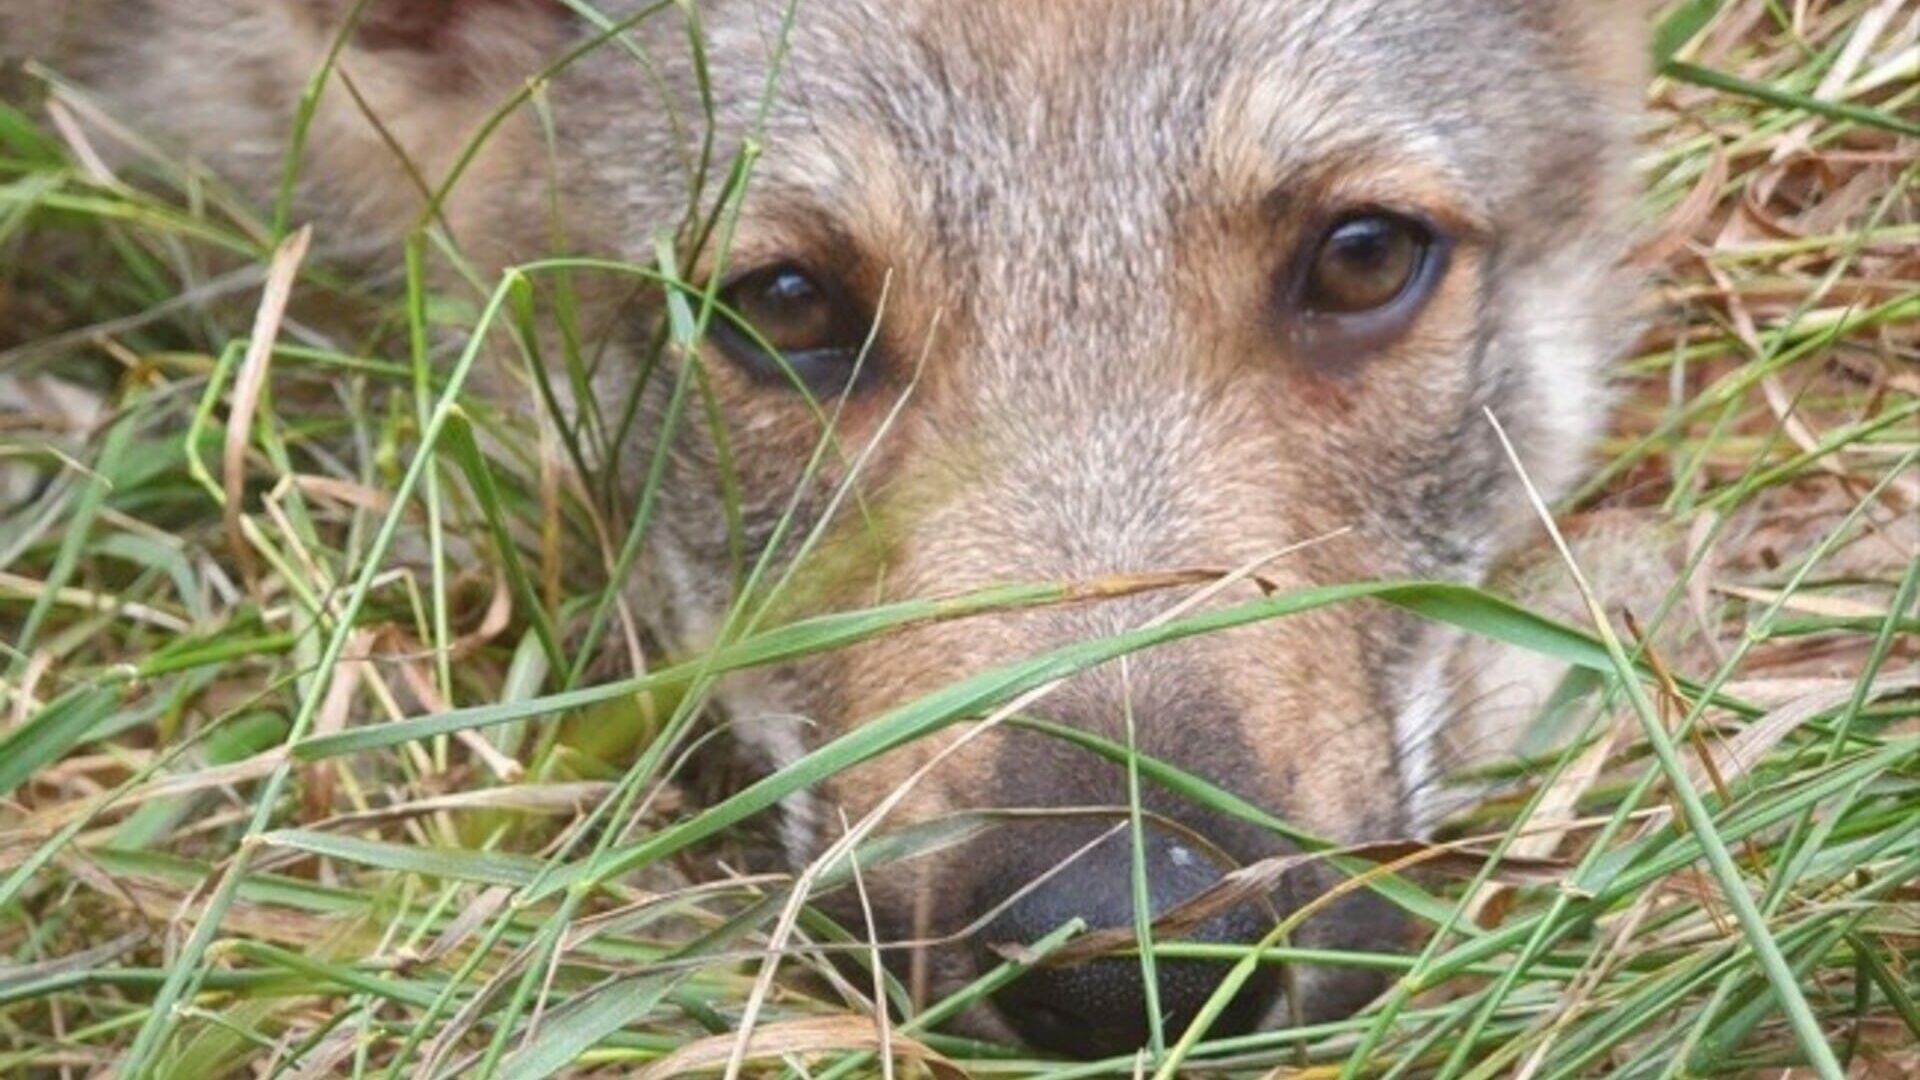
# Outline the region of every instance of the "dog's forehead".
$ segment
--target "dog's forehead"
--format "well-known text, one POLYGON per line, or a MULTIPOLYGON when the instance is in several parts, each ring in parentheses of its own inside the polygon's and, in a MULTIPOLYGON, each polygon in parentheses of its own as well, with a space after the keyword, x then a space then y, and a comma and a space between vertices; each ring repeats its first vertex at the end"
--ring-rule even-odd
POLYGON ((766 125, 761 181, 825 197, 851 187, 870 211, 875 177, 910 180, 925 200, 984 211, 983 200, 1049 196, 1082 200, 1093 183, 1109 198, 1131 196, 1141 201, 1251 196, 1305 169, 1345 156, 1388 158, 1454 181, 1460 191, 1497 195, 1501 165, 1517 146, 1571 126, 1580 110, 1555 107, 1567 84, 1541 69, 1551 62, 1537 29, 1501 2, 1419 5, 1363 0, 1211 0, 1205 3, 1119 0, 812 0, 788 26, 768 11, 726 29, 719 46, 779 53, 782 87, 768 113, 755 100, 741 109, 766 125), (1503 72, 1496 88, 1486 71, 1503 72))

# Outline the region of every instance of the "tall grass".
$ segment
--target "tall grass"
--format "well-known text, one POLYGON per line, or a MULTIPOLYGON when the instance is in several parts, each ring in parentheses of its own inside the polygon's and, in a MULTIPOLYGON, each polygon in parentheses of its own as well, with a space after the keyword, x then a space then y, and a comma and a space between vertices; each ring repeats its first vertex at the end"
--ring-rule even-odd
MULTIPOLYGON (((1814 5, 1686 0, 1661 12, 1644 169, 1659 314, 1617 376, 1626 400, 1594 480, 1556 510, 1560 529, 1678 550, 1677 570, 1625 610, 1540 614, 1483 590, 1423 582, 1354 583, 1189 614, 987 672, 905 705, 770 776, 718 783, 703 720, 718 678, 947 618, 1197 583, 1187 574, 1024 585, 786 622, 779 614, 790 570, 737 550, 741 602, 706 655, 654 658, 620 587, 655 522, 660 444, 630 438, 632 402, 601 402, 534 432, 465 387, 486 341, 536 350, 535 321, 566 317, 577 276, 618 273, 665 297, 664 346, 694 342, 720 313, 713 293, 680 277, 670 245, 650 267, 552 259, 460 287, 459 258, 424 217, 394 288, 367 287, 331 271, 281 203, 261 212, 194 167, 153 152, 124 178, 99 164, 83 131, 85 100, 14 72, 0 123, 0 1075, 536 1076, 602 1068, 651 1077, 743 1069, 761 1075, 1533 1077, 1920 1074, 1920 697, 1916 697, 1920 411, 1919 15, 1887 0, 1814 5), (863 941, 802 903, 857 874, 994 828, 993 811, 851 836, 849 854, 803 873, 753 873, 766 813, 787 795, 895 746, 987 717, 1067 740, 1126 765, 1134 790, 1155 784, 1289 838, 1416 916, 1423 942, 1410 953, 1335 952, 1290 944, 1291 919, 1255 949, 1183 942, 1168 922, 1102 935, 1071 925, 941 1001, 914 1002, 863 941), (1574 665, 1540 731, 1584 715, 1573 738, 1540 737, 1433 843, 1338 850, 1193 775, 1022 711, 1058 679, 1168 640, 1365 597, 1574 665), (1389 993, 1351 1019, 1229 1038, 1161 1028, 1144 1057, 1066 1064, 941 1032, 941 1024, 1037 962, 1142 948, 1145 962, 1202 955, 1252 969, 1295 961, 1394 972, 1389 993), (620 491, 597 466, 622 448, 642 458, 640 491, 620 491), (284 291, 343 316, 320 328, 261 299, 284 291)), ((724 248, 752 160, 737 161, 688 227, 724 248)), ((673 379, 665 428, 712 421, 698 367, 654 364, 652 378, 673 379)), ((571 340, 561 356, 529 356, 549 405, 588 385, 590 360, 571 340)), ((784 550, 815 550, 790 517, 784 550)))

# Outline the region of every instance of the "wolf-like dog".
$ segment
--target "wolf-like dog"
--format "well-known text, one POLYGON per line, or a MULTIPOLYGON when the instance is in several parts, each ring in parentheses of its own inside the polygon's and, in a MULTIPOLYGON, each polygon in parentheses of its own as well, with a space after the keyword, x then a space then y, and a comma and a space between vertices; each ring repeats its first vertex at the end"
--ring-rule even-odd
MULTIPOLYGON (((630 440, 647 448, 673 410, 674 373, 700 363, 726 438, 697 418, 676 425, 657 511, 628 594, 663 648, 692 655, 719 633, 741 551, 756 556, 792 511, 790 535, 826 537, 791 613, 810 614, 1017 582, 1080 581, 1184 568, 1250 569, 1270 589, 1395 577, 1479 580, 1531 519, 1488 412, 1548 497, 1570 488, 1606 418, 1602 368, 1631 338, 1629 150, 1642 83, 1643 5, 1633 0, 720 0, 693 5, 599 4, 597 14, 543 0, 139 0, 31 18, 39 40, 83 44, 68 72, 153 136, 176 141, 265 201, 276 189, 307 80, 345 40, 307 136, 296 211, 326 242, 400 236, 452 170, 462 170, 436 222, 483 272, 561 252, 654 266, 664 245, 753 330, 717 317, 703 343, 648 368, 666 316, 657 292, 581 274, 578 325, 600 381, 570 411, 640 395, 630 440), (686 224, 715 207, 744 148, 750 176, 717 241, 693 247, 686 224), (795 498, 827 427, 839 446, 795 498)), ((1334 842, 1415 832, 1436 767, 1433 738, 1458 712, 1457 639, 1382 603, 1351 603, 1170 643, 1080 674, 1025 708, 1029 715, 1125 742, 1334 842)), ((865 883, 882 941, 933 940, 980 921, 984 930, 920 953, 925 984, 946 989, 1074 916, 1097 928, 1132 925, 1132 847, 1107 817, 1047 814, 865 883)), ((934 623, 727 682, 717 695, 743 738, 776 766, 965 676, 1147 624, 1183 597, 1160 592, 934 623)), ((898 825, 981 807, 1058 809, 1128 805, 1126 771, 1030 728, 949 729, 834 776, 783 808, 785 855, 801 866, 925 767, 890 813, 898 825)), ((1148 1031, 1140 965, 1116 959, 1035 972, 962 1021, 971 1030, 1083 1056, 1132 1050, 1148 1031)), ((1274 834, 1147 784, 1141 860, 1157 910, 1288 846, 1274 834)), ((1214 1031, 1350 1013, 1379 987, 1362 972, 1307 968, 1250 980, 1214 1031)), ((1364 891, 1328 906, 1291 938, 1298 947, 1385 947, 1401 936, 1395 909, 1364 891)), ((1299 870, 1265 903, 1216 917, 1198 938, 1248 943, 1329 885, 1323 872, 1299 870)), ((1162 962, 1157 996, 1172 1031, 1193 1017, 1221 974, 1197 962, 1162 962)), ((647 483, 648 452, 618 455, 628 491, 647 483)), ((1259 594, 1249 577, 1200 601, 1215 608, 1259 594)), ((508 364, 488 392, 532 398, 508 364)), ((27 35, 26 0, 12 0, 11 33, 27 35)))

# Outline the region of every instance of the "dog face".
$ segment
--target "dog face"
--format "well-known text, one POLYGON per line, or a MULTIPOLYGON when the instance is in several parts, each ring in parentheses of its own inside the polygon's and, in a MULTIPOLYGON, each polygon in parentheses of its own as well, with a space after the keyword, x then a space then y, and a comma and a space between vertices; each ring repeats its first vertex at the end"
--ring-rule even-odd
MULTIPOLYGON (((1005 0, 809 0, 791 19, 784 3, 702 4, 707 91, 685 54, 686 27, 641 25, 632 50, 602 46, 553 82, 561 206, 570 246, 650 264, 692 201, 712 206, 729 147, 754 146, 751 180, 717 242, 686 256, 758 333, 722 326, 658 371, 641 362, 662 318, 656 308, 586 295, 586 333, 607 343, 588 409, 639 394, 641 434, 616 465, 636 491, 670 417, 676 372, 699 364, 725 436, 684 406, 633 601, 671 648, 693 652, 720 632, 741 553, 820 533, 779 600, 782 614, 806 614, 982 587, 1182 568, 1252 568, 1281 588, 1397 576, 1474 579, 1511 538, 1524 506, 1483 411, 1499 415, 1543 488, 1565 486, 1603 418, 1596 370, 1624 338, 1625 103, 1638 91, 1638 6, 1623 0, 1012 2, 1005 0), (721 150, 702 157, 707 112, 721 150)), ((1139 747, 1330 839, 1352 841, 1406 833, 1432 770, 1425 739, 1445 717, 1445 637, 1381 605, 1347 605, 1166 645, 1075 676, 1025 711, 1139 747)), ((962 677, 1147 623, 1181 597, 1159 594, 929 625, 729 683, 721 693, 737 729, 777 765, 962 677)), ((867 882, 882 937, 922 939, 987 919, 978 941, 1028 940, 1077 914, 1098 927, 1130 924, 1129 849, 1084 816, 1050 817, 867 882)), ((961 729, 913 743, 832 778, 786 808, 789 855, 804 862, 897 790, 896 825, 979 807, 1108 808, 1127 803, 1125 773, 1065 744, 1023 731, 961 729)), ((524 53, 541 5, 505 1, 396 21, 345 57, 375 107, 403 114, 429 176, 457 156, 433 115, 474 115, 475 86, 524 53)), ((970 1022, 1068 1052, 1105 1053, 1136 1047, 1144 1030, 1137 965, 1118 961, 1032 976, 970 1022)), ((546 252, 551 239, 547 155, 530 123, 499 134, 448 213, 454 234, 512 259, 546 252)), ((1157 909, 1203 889, 1226 867, 1283 851, 1276 838, 1148 787, 1144 860, 1157 909)), ((1293 938, 1296 944, 1364 947, 1394 936, 1390 913, 1366 897, 1336 904, 1293 938)), ((1303 972, 1289 1009, 1310 1019, 1352 1010, 1372 985, 1330 972, 1303 972)), ((1175 1026, 1199 1007, 1218 973, 1164 964, 1161 998, 1175 1026)), ((987 953, 967 944, 924 953, 936 989, 972 976, 987 953)), ((1199 936, 1249 940, 1266 928, 1255 913, 1229 913, 1199 936)), ((1237 1001, 1226 1026, 1251 1024, 1273 1006, 1271 979, 1237 1001)), ((334 100, 315 127, 343 147, 356 120, 334 100)), ((1302 873, 1272 899, 1284 913, 1327 884, 1302 873)), ((322 200, 391 165, 367 164, 312 188, 322 200)), ((1248 584, 1205 601, 1216 606, 1255 595, 1248 584)))
MULTIPOLYGON (((841 447, 811 489, 856 491, 799 581, 800 610, 850 607, 1018 581, 1080 580, 1163 568, 1252 566, 1281 587, 1402 576, 1473 579, 1508 541, 1523 503, 1482 410, 1501 416, 1548 489, 1566 483, 1603 414, 1595 369, 1619 342, 1622 179, 1617 90, 1592 11, 1573 4, 1024 3, 811 4, 794 26, 726 268, 727 299, 784 350, 793 370, 777 373, 753 345, 719 334, 704 356, 750 494, 749 536, 765 537, 823 432, 822 407, 841 447)), ((1123 742, 1130 719, 1139 746, 1328 838, 1351 841, 1406 833, 1431 770, 1424 741, 1442 717, 1444 637, 1383 606, 1346 606, 1166 646, 1074 678, 1026 711, 1123 742)), ((1156 596, 927 626, 736 684, 731 701, 740 731, 787 759, 964 676, 1149 622, 1173 601, 1156 596)), ((787 809, 790 854, 804 861, 905 784, 895 823, 982 807, 1125 806, 1125 773, 1065 744, 1026 732, 952 730, 835 777, 787 809)), ((1096 925, 1128 925, 1132 911, 1124 843, 1086 846, 1101 828, 1058 817, 870 883, 883 938, 928 938, 978 921, 1053 866, 1069 868, 1001 913, 980 937, 1028 941, 1075 914, 1096 925)), ((1136 967, 1116 964, 1031 978, 978 1024, 1074 1052, 1136 1047, 1143 1033, 1136 967)), ((665 514, 672 552, 658 566, 677 613, 721 610, 726 540, 709 503, 665 514)), ((1149 789, 1146 810, 1206 838, 1233 863, 1278 853, 1277 840, 1149 789)), ((1312 921, 1296 940, 1337 949, 1392 938, 1391 916, 1370 899, 1352 899, 1312 921)), ((711 25, 715 70, 763 72, 774 19, 717 12, 711 25)), ((1146 845, 1155 896, 1176 900, 1212 881, 1173 832, 1146 845)), ((1367 979, 1314 971, 1294 981, 1309 1019, 1349 1011, 1372 991, 1367 979)), ((1177 1024, 1203 1001, 1212 980, 1176 970, 1160 996, 1177 1024)), ((983 952, 959 947, 930 956, 937 983, 971 977, 983 952)), ((693 449, 677 491, 711 491, 710 455, 693 449)), ((721 113, 739 126, 760 110, 757 77, 721 113)), ((1324 885, 1303 874, 1275 902, 1285 910, 1324 885)), ((1258 986, 1229 1018, 1247 1023, 1262 1010, 1258 986)), ((1229 917, 1201 936, 1256 936, 1229 917)))

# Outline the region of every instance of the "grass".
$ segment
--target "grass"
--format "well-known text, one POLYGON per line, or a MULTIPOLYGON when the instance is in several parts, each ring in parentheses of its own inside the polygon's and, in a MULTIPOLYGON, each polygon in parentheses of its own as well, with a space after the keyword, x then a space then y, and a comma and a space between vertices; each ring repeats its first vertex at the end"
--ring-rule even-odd
MULTIPOLYGON (((713 296, 680 280, 669 250, 653 268, 537 263, 467 289, 428 289, 426 268, 458 257, 420 232, 400 289, 365 288, 302 256, 283 207, 261 214, 210 177, 156 156, 133 187, 98 168, 30 79, 0 105, 0 808, 0 1075, 77 1076, 107 1067, 156 1076, 719 1074, 785 1075, 1492 1077, 1906 1076, 1920 1070, 1920 703, 1913 678, 1920 627, 1920 229, 1915 16, 1909 5, 1865 0, 1817 6, 1688 0, 1662 10, 1644 166, 1658 314, 1617 377, 1625 399, 1593 480, 1555 511, 1572 539, 1623 534, 1682 556, 1653 591, 1543 615, 1459 585, 1366 583, 1275 595, 1034 658, 942 688, 775 774, 732 783, 696 753, 715 678, 937 619, 1194 582, 1183 576, 1025 585, 783 623, 775 602, 742 603, 712 653, 660 664, 615 589, 652 527, 660 457, 650 456, 641 492, 615 493, 582 465, 626 425, 618 410, 545 446, 462 388, 487 330, 526 327, 571 274, 602 269, 666 292, 669 339, 693 341, 716 314, 713 296), (849 977, 828 956, 868 957, 862 933, 833 925, 801 901, 859 872, 993 828, 993 811, 856 836, 858 854, 793 875, 745 870, 779 799, 889 747, 991 715, 1072 741, 1126 765, 1133 786, 1160 785, 1318 849, 1319 841, 1194 776, 1021 712, 1058 679, 1158 642, 1366 596, 1574 664, 1539 740, 1433 844, 1322 853, 1422 921, 1423 943, 1408 954, 1331 953, 1290 944, 1284 924, 1256 950, 1184 943, 1161 927, 1146 962, 1178 957, 1349 965, 1397 973, 1385 997, 1349 1020, 1231 1038, 1164 1029, 1147 1059, 1065 1064, 942 1033, 940 1023, 1052 952, 1136 947, 1070 926, 945 1000, 918 1004, 883 971, 849 977), (345 313, 321 331, 260 302, 264 285, 345 313), (588 569, 563 564, 567 549, 597 553, 588 569)), ((669 424, 704 422, 705 391, 690 367, 677 374, 669 424)), ((778 597, 788 579, 741 554, 742 596, 778 597)), ((730 197, 706 229, 724 243, 730 197)))

